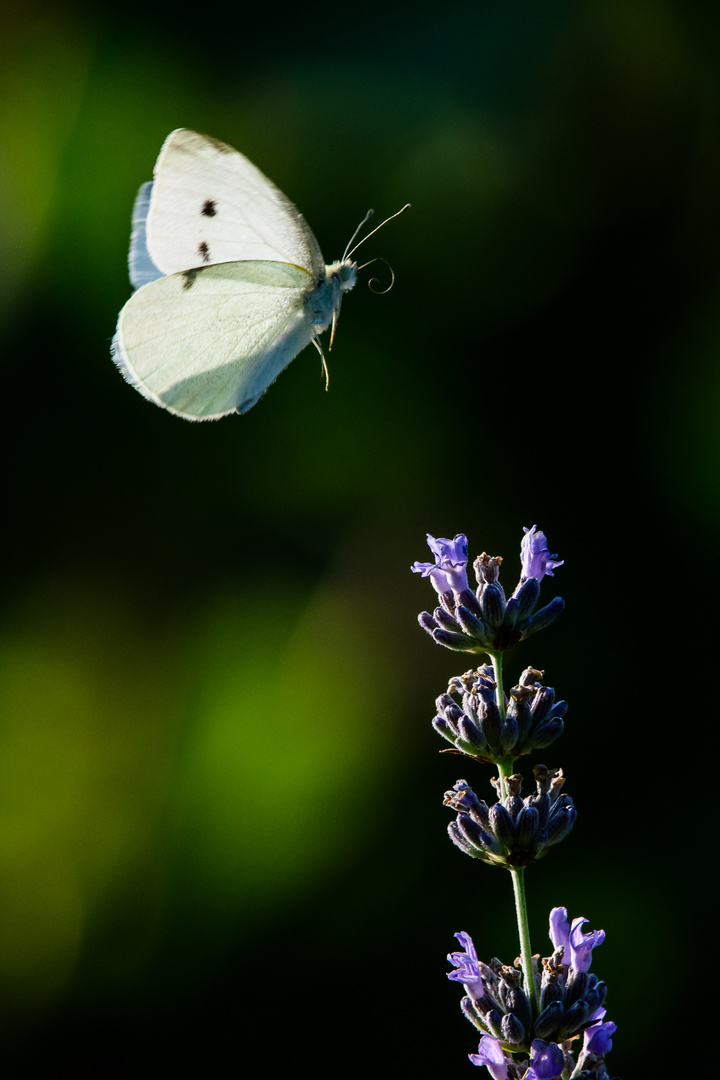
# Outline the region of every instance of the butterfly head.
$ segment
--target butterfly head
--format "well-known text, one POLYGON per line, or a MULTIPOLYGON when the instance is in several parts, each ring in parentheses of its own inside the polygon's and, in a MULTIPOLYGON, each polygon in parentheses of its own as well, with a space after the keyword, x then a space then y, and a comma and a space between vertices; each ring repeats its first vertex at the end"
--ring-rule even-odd
POLYGON ((337 290, 340 294, 353 288, 356 282, 357 274, 357 264, 349 258, 345 258, 326 266, 326 272, 327 278, 333 281, 337 290))

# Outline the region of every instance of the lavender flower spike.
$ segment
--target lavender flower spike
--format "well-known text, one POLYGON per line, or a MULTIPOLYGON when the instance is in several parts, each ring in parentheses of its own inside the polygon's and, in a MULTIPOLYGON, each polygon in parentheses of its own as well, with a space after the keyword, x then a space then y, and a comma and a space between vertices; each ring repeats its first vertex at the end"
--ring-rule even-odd
POLYGON ((490 1035, 483 1035, 480 1040, 477 1054, 468 1055, 471 1062, 478 1066, 486 1065, 491 1075, 494 1080, 508 1080, 508 1061, 498 1040, 490 1035))
POLYGON ((434 538, 431 534, 427 534, 427 542, 435 558, 435 563, 425 563, 416 561, 410 569, 414 572, 421 573, 423 577, 430 577, 433 586, 439 595, 450 592, 461 593, 468 588, 466 569, 468 557, 467 537, 463 534, 457 534, 453 540, 445 538, 434 538))
POLYGON ((549 553, 546 536, 542 531, 537 531, 537 526, 533 525, 532 529, 524 528, 524 536, 521 543, 521 559, 522 567, 521 582, 534 577, 539 583, 545 575, 554 576, 553 570, 564 564, 564 560, 557 561, 557 557, 549 553))
POLYGON ((557 907, 551 910, 549 935, 555 949, 564 948, 563 963, 567 964, 580 974, 586 972, 590 969, 592 949, 603 943, 606 933, 602 930, 584 934, 581 927, 589 921, 582 917, 575 918, 570 926, 568 920, 567 909, 563 907, 557 907))

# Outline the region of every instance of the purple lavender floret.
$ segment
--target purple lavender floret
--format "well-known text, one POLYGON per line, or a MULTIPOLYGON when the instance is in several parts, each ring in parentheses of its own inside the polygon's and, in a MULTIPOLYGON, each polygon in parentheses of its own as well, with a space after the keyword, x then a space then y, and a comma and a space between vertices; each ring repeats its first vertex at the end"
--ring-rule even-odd
POLYGON ((555 1042, 547 1043, 540 1039, 536 1039, 531 1046, 531 1052, 530 1067, 524 1076, 523 1080, 553 1080, 562 1073, 564 1065, 563 1052, 555 1042))
POLYGON ((449 972, 447 977, 452 981, 461 982, 472 998, 480 999, 484 993, 480 968, 474 944, 470 935, 465 932, 459 932, 454 935, 463 947, 463 951, 449 954, 447 958, 453 965, 456 970, 449 972))
POLYGON ((589 920, 582 917, 574 919, 571 926, 568 920, 567 909, 563 907, 556 907, 551 911, 549 934, 555 950, 563 948, 563 962, 577 972, 584 973, 589 971, 593 948, 602 944, 606 933, 602 930, 584 934, 582 928, 589 920))
POLYGON ((433 586, 438 594, 453 593, 459 594, 468 589, 466 568, 468 559, 468 546, 467 537, 463 534, 456 535, 453 540, 445 538, 436 538, 427 533, 427 542, 435 558, 435 563, 415 562, 411 568, 412 572, 421 573, 423 577, 430 577, 433 586))
POLYGON ((557 556, 549 553, 546 536, 541 530, 537 531, 537 525, 529 529, 524 527, 524 536, 521 543, 522 581, 534 577, 539 583, 545 575, 554 577, 553 570, 564 564, 564 560, 557 561, 557 556))
POLYGON ((618 1026, 612 1022, 601 1022, 606 1010, 599 1010, 601 1017, 599 1022, 585 1029, 582 1055, 594 1054, 598 1057, 602 1057, 612 1049, 612 1037, 618 1026))
MULTIPOLYGON (((556 1043, 546 1043, 539 1039, 532 1042, 529 1069, 523 1074, 523 1080, 553 1080, 561 1074, 564 1066, 563 1052, 556 1043)), ((510 1073, 509 1068, 513 1059, 507 1057, 499 1040, 492 1035, 483 1035, 478 1046, 478 1053, 468 1055, 471 1062, 479 1067, 485 1064, 494 1080, 508 1080, 510 1073)), ((518 1075, 517 1066, 513 1064, 513 1076, 518 1075)))
POLYGON ((485 1065, 494 1080, 508 1080, 508 1061, 498 1039, 490 1035, 483 1035, 480 1040, 477 1054, 468 1055, 471 1062, 475 1065, 480 1066, 485 1065))

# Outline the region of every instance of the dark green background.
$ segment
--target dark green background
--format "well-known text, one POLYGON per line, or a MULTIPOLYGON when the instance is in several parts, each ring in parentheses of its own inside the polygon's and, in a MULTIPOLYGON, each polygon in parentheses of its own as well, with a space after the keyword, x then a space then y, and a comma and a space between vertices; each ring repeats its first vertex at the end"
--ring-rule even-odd
POLYGON ((352 1076, 469 1075, 477 1040, 444 973, 455 930, 470 931, 483 957, 517 955, 509 880, 461 855, 446 839, 442 792, 462 775, 490 798, 489 773, 445 754, 430 726, 435 697, 470 661, 434 646, 415 622, 434 594, 408 567, 428 556, 424 536, 468 533, 471 553, 503 554, 505 588, 515 586, 522 526, 538 523, 565 564, 543 593, 567 598, 564 618, 508 658, 510 679, 532 662, 571 704, 565 735, 542 759, 564 766, 580 815, 573 835, 527 875, 534 951, 547 953, 547 912, 557 903, 608 932, 593 968, 610 983, 609 1015, 618 1025, 611 1075, 681 1075, 670 1055, 657 1064, 657 1042, 703 999, 682 997, 703 954, 706 910, 698 871, 712 854, 704 823, 713 777, 697 771, 714 745, 711 600, 716 567, 720 329, 720 14, 714 4, 659 0, 343 5, 320 2, 310 7, 6 4, 0 41, 0 297, 6 537, 0 623, 0 969, 6 1076, 129 1077, 173 1075, 352 1076), (325 394, 315 351, 305 351, 247 416, 193 426, 155 408, 126 386, 108 358, 117 313, 129 295, 126 261, 131 204, 169 131, 180 125, 204 131, 241 149, 301 207, 329 261, 338 257, 368 205, 385 217, 410 200, 413 209, 362 249, 391 262, 396 287, 377 297, 361 282, 345 302, 325 394))

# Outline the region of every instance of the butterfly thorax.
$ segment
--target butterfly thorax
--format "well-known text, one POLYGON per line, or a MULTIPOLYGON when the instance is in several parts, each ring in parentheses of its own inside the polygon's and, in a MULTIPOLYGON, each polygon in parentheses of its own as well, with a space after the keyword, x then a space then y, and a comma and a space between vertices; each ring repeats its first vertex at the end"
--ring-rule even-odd
POLYGON ((332 323, 333 317, 340 307, 343 293, 353 288, 356 281, 357 264, 347 259, 326 266, 324 278, 307 297, 305 303, 306 310, 317 333, 322 332, 332 323))

